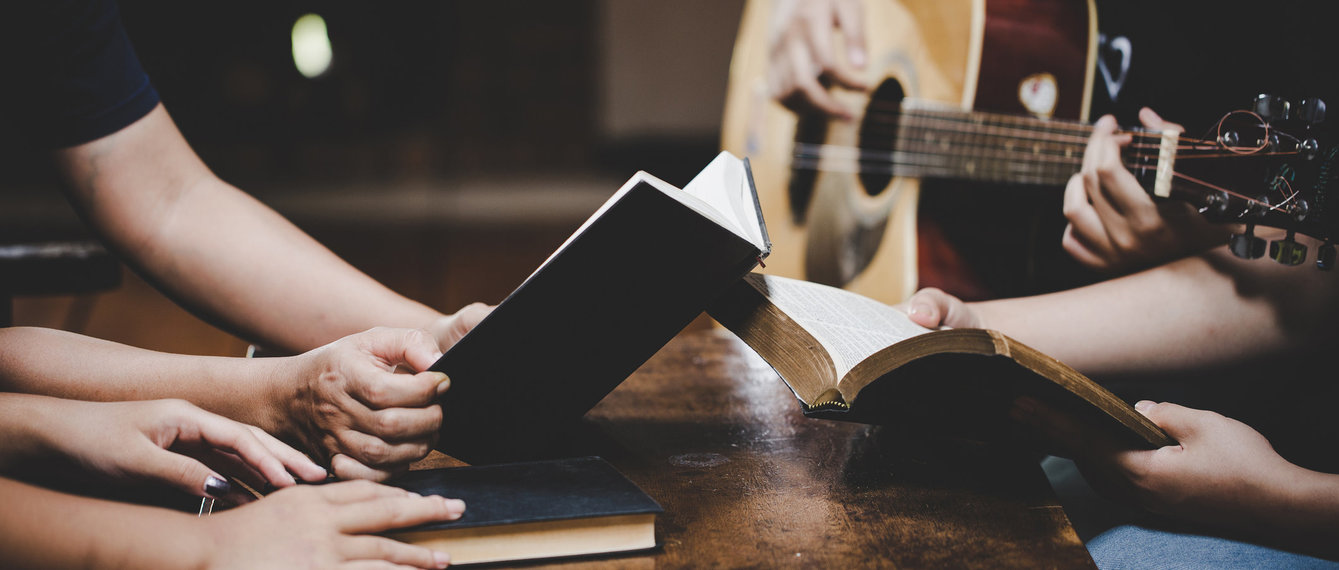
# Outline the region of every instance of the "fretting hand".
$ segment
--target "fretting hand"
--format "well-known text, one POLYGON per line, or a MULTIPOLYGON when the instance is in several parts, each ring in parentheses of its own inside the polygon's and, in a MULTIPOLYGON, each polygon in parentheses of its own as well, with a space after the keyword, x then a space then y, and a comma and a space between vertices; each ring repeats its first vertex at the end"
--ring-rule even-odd
MULTIPOLYGON (((1132 134, 1118 133, 1115 118, 1105 115, 1096 122, 1083 157, 1082 169, 1069 180, 1064 193, 1064 214, 1069 222, 1062 239, 1063 248, 1085 266, 1107 273, 1122 273, 1151 266, 1226 243, 1229 229, 1220 225, 1211 224, 1187 202, 1173 200, 1155 201, 1122 162, 1121 148, 1132 143, 1132 134)), ((1146 128, 1156 132, 1167 129, 1182 131, 1180 126, 1165 121, 1149 108, 1140 111, 1140 120, 1146 128)))

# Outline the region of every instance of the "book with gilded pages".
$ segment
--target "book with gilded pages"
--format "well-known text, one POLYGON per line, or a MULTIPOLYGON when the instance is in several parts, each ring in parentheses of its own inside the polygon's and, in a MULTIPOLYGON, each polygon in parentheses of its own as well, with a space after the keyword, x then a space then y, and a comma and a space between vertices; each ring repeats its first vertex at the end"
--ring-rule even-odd
POLYGON ((1027 431, 1007 416, 1014 399, 1025 395, 1132 445, 1151 449, 1175 442, 1128 403, 1064 363, 991 329, 928 329, 916 324, 898 309, 856 293, 802 280, 750 273, 707 309, 712 317, 743 340, 777 371, 802 404, 804 414, 812 417, 875 424, 894 424, 928 434, 981 442, 1020 437, 1027 431))
POLYGON ((577 556, 655 549, 655 519, 662 510, 658 503, 599 456, 553 460, 409 471, 386 483, 424 495, 437 495, 464 500, 467 511, 456 521, 433 523, 387 533, 388 537, 450 553, 452 565, 577 556))

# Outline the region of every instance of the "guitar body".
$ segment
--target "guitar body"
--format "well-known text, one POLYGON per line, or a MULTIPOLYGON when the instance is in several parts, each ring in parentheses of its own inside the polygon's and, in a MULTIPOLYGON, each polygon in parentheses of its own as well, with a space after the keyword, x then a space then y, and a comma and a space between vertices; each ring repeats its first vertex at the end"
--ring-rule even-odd
MULTIPOLYGON (((918 288, 918 209, 921 180, 882 172, 859 161, 850 152, 814 159, 796 160, 796 148, 838 148, 892 151, 894 127, 886 118, 906 99, 934 102, 960 108, 1086 121, 1097 38, 1095 9, 1091 0, 864 0, 868 61, 862 77, 873 87, 867 94, 834 89, 834 95, 856 113, 855 121, 841 121, 792 113, 770 97, 767 81, 772 1, 750 0, 746 5, 731 65, 722 136, 722 148, 749 159, 773 246, 764 272, 839 286, 888 303, 900 302, 918 288)), ((973 213, 969 204, 960 213, 989 222, 988 212, 973 213)))

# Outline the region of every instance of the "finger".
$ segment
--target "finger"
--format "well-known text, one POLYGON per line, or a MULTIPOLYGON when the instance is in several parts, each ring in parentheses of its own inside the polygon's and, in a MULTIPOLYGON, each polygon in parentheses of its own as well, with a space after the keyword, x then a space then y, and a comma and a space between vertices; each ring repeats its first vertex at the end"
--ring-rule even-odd
POLYGON ((1069 224, 1062 235, 1062 248, 1077 261, 1089 269, 1100 270, 1111 269, 1111 263, 1097 253, 1088 248, 1086 244, 1078 236, 1073 224, 1069 224))
POLYGON ((436 495, 422 496, 380 497, 363 501, 343 504, 336 514, 336 525, 345 532, 356 533, 375 533, 435 521, 456 520, 465 512, 465 504, 457 499, 449 499, 436 495))
POLYGON ((789 58, 793 66, 792 93, 782 103, 798 111, 815 110, 829 116, 844 119, 851 119, 851 112, 837 101, 819 81, 820 72, 814 69, 813 56, 803 44, 795 43, 788 46, 789 58))
POLYGON ((1184 127, 1180 124, 1167 121, 1150 108, 1144 107, 1139 112, 1139 117, 1141 122, 1147 129, 1160 131, 1165 130, 1174 130, 1178 132, 1184 132, 1184 127))
POLYGON ((341 430, 336 436, 341 452, 363 464, 375 468, 385 468, 408 463, 424 458, 431 450, 431 438, 427 437, 413 441, 399 442, 388 442, 376 436, 353 430, 341 430))
POLYGON ((391 563, 391 562, 372 560, 354 560, 352 561, 346 561, 337 566, 341 570, 415 570, 419 567, 391 563))
POLYGON ((1063 196, 1063 214, 1070 223, 1067 232, 1076 240, 1082 251, 1090 252, 1098 256, 1098 264, 1104 264, 1104 260, 1112 250, 1109 232, 1090 197, 1089 185, 1094 183, 1081 172, 1071 177, 1063 196))
POLYGON ((937 296, 940 290, 933 288, 926 288, 918 291, 904 302, 894 306, 908 315, 911 320, 921 326, 928 328, 939 328, 943 323, 942 312, 939 307, 941 303, 937 296))
POLYGON ((432 404, 438 394, 449 388, 449 379, 446 374, 439 372, 421 372, 413 375, 390 372, 369 367, 357 368, 361 373, 353 377, 349 390, 352 396, 370 409, 382 409, 398 407, 423 407, 432 404))
POLYGON ((235 482, 239 481, 255 489, 265 489, 271 486, 270 482, 258 471, 238 455, 219 448, 209 448, 196 450, 188 452, 175 446, 170 451, 178 452, 196 459, 213 469, 228 476, 235 482))
POLYGON ((378 327, 360 335, 363 349, 387 364, 388 370, 402 364, 420 372, 428 369, 441 355, 436 339, 424 330, 418 329, 402 329, 378 327))
POLYGON ((340 553, 346 560, 376 560, 416 568, 444 568, 450 561, 450 557, 447 553, 434 551, 424 547, 408 544, 389 538, 374 536, 353 536, 342 539, 339 546, 340 553))
MULTIPOLYGON (((401 471, 387 468, 378 469, 367 466, 342 453, 332 457, 331 464, 331 471, 338 478, 342 480, 364 480, 374 482, 386 481, 401 471)), ((403 470, 408 470, 406 464, 403 470)))
MULTIPOLYGON (((865 68, 867 57, 867 48, 864 21, 864 8, 861 2, 854 0, 839 0, 834 4, 836 24, 845 37, 848 61, 854 68, 861 69, 865 68)), ((862 82, 860 86, 846 85, 849 89, 866 89, 862 82)))
POLYGON ((824 87, 814 78, 802 78, 797 85, 798 92, 808 106, 830 117, 846 120, 850 120, 854 118, 853 114, 824 87))
POLYGON ((261 474, 268 483, 280 487, 292 485, 296 482, 281 460, 256 438, 249 426, 207 413, 196 420, 201 438, 210 445, 230 452, 241 458, 246 464, 261 474))
POLYGON ((308 489, 313 489, 324 499, 331 504, 338 505, 344 505, 379 499, 416 496, 406 490, 381 484, 367 480, 349 480, 329 484, 311 487, 298 487, 297 490, 308 489))
POLYGON ((447 319, 445 326, 436 331, 436 338, 440 350, 447 350, 485 319, 495 307, 479 302, 475 302, 463 307, 447 319))
POLYGON ((867 85, 860 76, 853 72, 840 67, 840 66, 827 71, 825 75, 832 80, 834 84, 845 89, 861 91, 867 89, 867 85))
POLYGON ((1136 410, 1143 414, 1160 427, 1170 436, 1177 441, 1182 442, 1193 439, 1198 432, 1206 414, 1214 413, 1190 408, 1171 403, 1156 403, 1149 401, 1141 401, 1136 404, 1136 410))
POLYGON ((374 436, 388 442, 428 441, 439 431, 442 420, 442 411, 440 405, 433 405, 422 408, 393 408, 373 411, 368 415, 357 418, 353 426, 355 430, 374 436))
MULTIPOLYGON (((803 42, 796 42, 798 46, 802 46, 810 53, 810 59, 821 73, 833 67, 833 32, 835 23, 833 15, 824 13, 821 17, 801 17, 803 42)), ((828 7, 815 3, 807 3, 799 10, 812 12, 816 10, 826 11, 828 7)))
POLYGON ((318 482, 326 479, 329 475, 324 468, 317 464, 308 456, 257 427, 248 426, 253 436, 275 456, 279 459, 288 471, 305 481, 312 482, 318 482))
POLYGON ((223 498, 232 491, 232 485, 221 475, 195 459, 151 445, 146 445, 146 452, 128 465, 141 476, 162 481, 194 496, 207 496, 215 498, 223 498))

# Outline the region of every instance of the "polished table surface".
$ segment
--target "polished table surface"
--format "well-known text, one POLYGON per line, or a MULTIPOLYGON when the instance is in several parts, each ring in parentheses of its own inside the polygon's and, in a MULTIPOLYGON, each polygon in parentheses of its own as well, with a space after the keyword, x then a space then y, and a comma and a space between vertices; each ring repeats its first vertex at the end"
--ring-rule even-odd
MULTIPOLYGON (((909 436, 905 430, 805 418, 795 397, 770 367, 729 332, 715 329, 683 332, 584 416, 579 429, 527 450, 499 451, 501 460, 583 455, 601 455, 660 503, 665 511, 656 522, 657 549, 647 552, 531 563, 526 566, 647 568, 784 567, 826 568, 959 567, 1094 568, 1093 562, 1068 521, 1034 456, 1016 451, 948 445, 909 436)), ((435 452, 413 468, 460 465, 454 458, 435 452)))

